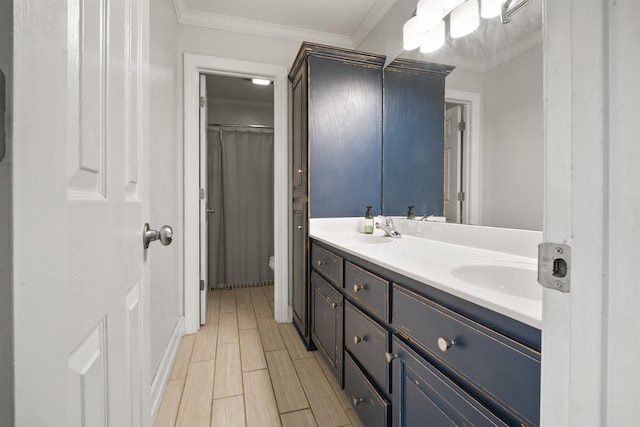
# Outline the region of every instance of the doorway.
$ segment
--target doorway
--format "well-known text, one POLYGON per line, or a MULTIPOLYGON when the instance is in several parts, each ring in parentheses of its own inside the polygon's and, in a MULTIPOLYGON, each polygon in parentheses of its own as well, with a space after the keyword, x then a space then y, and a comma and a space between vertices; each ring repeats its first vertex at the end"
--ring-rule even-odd
POLYGON ((200 321, 200 226, 199 125, 199 90, 201 74, 211 74, 245 78, 263 78, 273 82, 274 112, 273 134, 274 138, 273 158, 274 174, 274 217, 273 221, 274 239, 274 315, 276 322, 291 322, 291 315, 289 305, 289 233, 288 142, 287 137, 288 91, 287 68, 282 66, 186 53, 184 57, 184 231, 184 293, 185 333, 193 333, 199 329, 200 321))
POLYGON ((466 121, 465 118, 465 104, 453 103, 446 102, 445 106, 444 147, 444 215, 448 223, 464 223, 467 219, 463 214, 465 203, 465 194, 464 179, 466 176, 466 169, 467 160, 464 155, 464 141, 466 121))
POLYGON ((206 287, 212 289, 263 286, 273 284, 273 269, 274 239, 273 133, 273 86, 269 80, 255 82, 247 78, 208 74, 206 78, 207 121, 206 132, 206 159, 200 159, 205 162, 206 181, 200 184, 205 190, 206 210, 208 231, 204 241, 207 267, 206 287))
POLYGON ((452 142, 445 141, 445 183, 445 212, 448 222, 467 224, 482 224, 481 205, 482 200, 481 189, 482 164, 481 154, 482 150, 481 129, 481 98, 480 93, 456 90, 445 89, 445 111, 449 116, 452 112, 456 117, 450 117, 450 124, 445 120, 445 138, 448 132, 453 136, 452 142), (447 151, 447 145, 450 145, 451 151, 447 151), (450 201, 447 208, 447 197, 450 201))

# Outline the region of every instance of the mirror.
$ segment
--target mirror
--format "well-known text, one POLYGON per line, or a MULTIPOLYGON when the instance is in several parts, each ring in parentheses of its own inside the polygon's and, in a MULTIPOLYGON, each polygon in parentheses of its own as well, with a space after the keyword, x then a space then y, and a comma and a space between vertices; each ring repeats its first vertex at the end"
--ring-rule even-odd
MULTIPOLYGON (((453 40, 448 34, 446 45, 432 54, 421 54, 418 49, 401 54, 401 58, 456 66, 446 78, 445 85, 446 108, 450 112, 461 111, 466 123, 459 143, 450 143, 449 148, 458 145, 458 154, 445 148, 445 184, 445 200, 443 212, 451 221, 477 225, 536 230, 542 230, 543 198, 543 95, 542 0, 531 0, 513 16, 510 23, 502 24, 500 17, 481 20, 479 29, 464 37, 453 40), (458 192, 464 193, 464 201, 457 202, 458 192)), ((458 128, 451 117, 445 128, 445 133, 456 134, 458 128)))

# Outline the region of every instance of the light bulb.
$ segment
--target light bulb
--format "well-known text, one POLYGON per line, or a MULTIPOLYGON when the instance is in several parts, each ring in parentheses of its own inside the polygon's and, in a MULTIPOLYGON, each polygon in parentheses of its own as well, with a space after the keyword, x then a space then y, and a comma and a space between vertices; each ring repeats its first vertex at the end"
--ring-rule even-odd
POLYGON ((442 19, 438 24, 427 32, 424 40, 420 47, 420 53, 429 53, 434 51, 438 49, 444 45, 445 41, 445 23, 442 19))
POLYGON ((254 78, 253 77, 252 82, 253 84, 260 85, 270 85, 271 83, 271 81, 266 79, 254 78))
POLYGON ((426 29, 430 29, 437 25, 441 20, 443 16, 443 11, 442 0, 420 0, 417 5, 416 15, 421 19, 426 29))
POLYGON ((475 30, 479 25, 479 9, 478 0, 468 0, 452 10, 450 17, 450 34, 452 38, 457 38, 465 36, 475 30))
POLYGON ((442 0, 443 16, 447 14, 452 10, 465 1, 466 0, 442 0))
POLYGON ((403 27, 403 46, 404 50, 412 50, 420 46, 424 38, 427 29, 422 20, 419 16, 414 16, 405 23, 403 27))

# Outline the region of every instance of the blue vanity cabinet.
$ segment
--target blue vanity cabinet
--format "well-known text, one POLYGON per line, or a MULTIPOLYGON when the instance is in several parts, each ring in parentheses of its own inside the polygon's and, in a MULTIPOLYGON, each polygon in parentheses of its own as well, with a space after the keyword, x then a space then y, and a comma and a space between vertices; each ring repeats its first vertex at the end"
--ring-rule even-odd
POLYGON ((408 206, 414 206, 416 215, 443 215, 444 114, 445 108, 445 78, 455 67, 402 59, 396 59, 384 69, 383 168, 383 214, 391 216, 406 216, 408 206))
MULTIPOLYGON (((321 274, 336 299, 340 293, 343 312, 343 349, 338 348, 335 354, 342 352, 344 388, 361 420, 367 425, 397 426, 444 426, 449 425, 502 426, 506 425, 535 426, 539 424, 540 388, 541 332, 537 329, 472 303, 322 242, 311 238, 312 258, 321 261, 312 267, 326 270, 321 274), (342 277, 342 283, 328 277, 342 277)), ((321 322, 325 329, 330 311, 322 299, 314 314, 314 322, 321 322)), ((335 357, 330 351, 322 351, 325 358, 335 357)), ((314 336, 314 342, 325 342, 323 338, 314 336)), ((328 329, 335 328, 335 321, 328 329)))

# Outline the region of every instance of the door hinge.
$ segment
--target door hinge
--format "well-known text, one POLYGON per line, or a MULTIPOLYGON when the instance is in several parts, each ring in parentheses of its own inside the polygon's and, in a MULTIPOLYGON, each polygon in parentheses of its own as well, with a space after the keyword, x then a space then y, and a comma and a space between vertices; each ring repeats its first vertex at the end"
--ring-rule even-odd
POLYGON ((204 188, 200 188, 199 192, 199 196, 201 200, 204 200, 205 198, 205 190, 204 188))
POLYGON ((549 242, 545 242, 538 245, 538 282, 546 288, 558 290, 564 292, 570 292, 570 285, 571 251, 571 247, 567 245, 549 242))
POLYGON ((458 130, 461 131, 465 131, 466 129, 466 122, 464 121, 460 121, 458 124, 458 130))
POLYGON ((200 108, 204 108, 206 105, 206 98, 204 96, 200 96, 199 99, 199 104, 200 108))
POLYGON ((205 280, 200 280, 200 291, 206 290, 205 289, 205 280))
POLYGON ((463 192, 458 192, 457 196, 457 200, 462 202, 463 201, 465 200, 465 193, 463 192))

